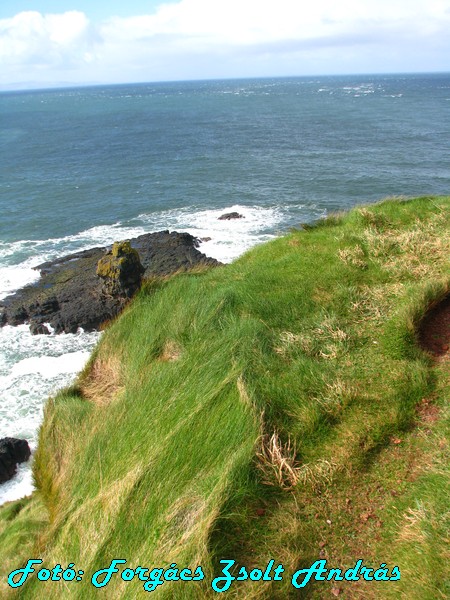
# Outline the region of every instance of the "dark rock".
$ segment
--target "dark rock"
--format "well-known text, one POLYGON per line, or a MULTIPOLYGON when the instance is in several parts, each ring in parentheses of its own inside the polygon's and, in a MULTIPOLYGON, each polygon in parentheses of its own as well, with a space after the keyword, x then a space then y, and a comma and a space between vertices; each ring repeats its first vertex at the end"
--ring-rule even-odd
POLYGON ((17 464, 27 461, 31 454, 31 452, 27 441, 22 439, 12 438, 7 437, 0 440, 0 483, 3 483, 9 480, 16 474, 17 464))
POLYGON ((19 325, 25 322, 29 317, 28 313, 24 306, 20 305, 20 300, 18 303, 12 306, 10 312, 3 311, 2 320, 2 325, 9 324, 15 326, 19 325))
POLYGON ((199 265, 211 266, 212 267, 222 264, 215 259, 206 256, 198 250, 199 240, 193 236, 187 233, 182 233, 164 231, 152 234, 145 234, 130 241, 132 246, 138 251, 142 264, 145 269, 144 277, 159 276, 169 275, 178 271, 187 271, 192 268, 199 265))
POLYGON ((30 324, 30 332, 34 335, 49 335, 50 331, 47 326, 43 323, 39 323, 35 321, 31 321, 30 324))
POLYGON ((56 297, 47 297, 40 302, 34 303, 36 304, 31 304, 29 310, 35 314, 38 309, 39 311, 39 317, 44 317, 52 314, 59 309, 59 305, 58 301, 56 297))
MULTIPOLYGON (((105 280, 97 276, 97 269, 100 260, 104 257, 109 248, 94 248, 41 264, 36 269, 40 271, 42 277, 35 283, 25 287, 2 301, 0 306, 1 324, 19 325, 25 322, 31 322, 34 328, 48 322, 57 332, 75 333, 80 326, 86 331, 96 330, 105 322, 117 316, 136 289, 136 273, 118 277, 123 287, 114 290, 114 286, 105 285, 105 280)), ((187 233, 163 231, 158 233, 145 234, 131 240, 129 245, 137 251, 141 264, 144 269, 143 277, 164 276, 188 270, 197 265, 218 266, 219 262, 202 254, 197 248, 199 240, 187 233)))
POLYGON ((245 218, 244 215, 242 215, 237 212, 232 212, 228 213, 225 213, 219 217, 218 216, 218 220, 228 220, 245 218))

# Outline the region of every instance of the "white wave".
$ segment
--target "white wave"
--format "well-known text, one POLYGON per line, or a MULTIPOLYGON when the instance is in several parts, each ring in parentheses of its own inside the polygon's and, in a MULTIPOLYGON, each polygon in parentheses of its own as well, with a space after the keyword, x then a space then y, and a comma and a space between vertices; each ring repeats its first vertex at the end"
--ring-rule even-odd
POLYGON ((9 481, 0 485, 0 504, 25 497, 31 494, 34 488, 31 467, 33 457, 32 456, 28 462, 18 465, 16 475, 9 481))
MULTIPOLYGON (((281 227, 285 217, 282 209, 277 207, 264 207, 233 205, 224 208, 192 211, 182 210, 166 211, 163 217, 165 226, 180 231, 185 231, 200 239, 212 238, 206 242, 202 242, 200 250, 204 253, 223 262, 230 262, 255 245, 276 237, 274 231, 281 227), (219 220, 220 215, 230 212, 237 212, 242 215, 243 219, 219 220)), ((141 215, 137 217, 157 229, 163 226, 161 220, 161 215, 141 215)))
POLYGON ((63 374, 71 374, 73 375, 82 370, 86 363, 89 357, 89 352, 78 351, 56 357, 48 356, 39 356, 26 358, 16 363, 11 370, 11 377, 19 377, 30 374, 38 374, 45 378, 54 377, 63 374))
MULTIPOLYGON (((15 437, 27 439, 32 449, 36 446, 38 428, 42 420, 43 406, 47 397, 55 394, 57 390, 73 382, 74 375, 82 369, 99 337, 99 333, 86 333, 32 336, 27 325, 15 327, 7 326, 0 329, 0 396, 2 400, 0 407, 0 437, 15 437)), ((29 462, 20 466, 17 474, 10 482, 0 485, 0 503, 27 495, 32 492, 31 466, 29 462)))
MULTIPOLYGON (((81 330, 75 334, 41 335, 31 335, 28 325, 21 325, 14 327, 7 325, 0 329, 0 346, 2 350, 1 355, 5 361, 5 366, 10 366, 25 358, 38 355, 59 356, 72 352, 76 352, 84 349, 86 345, 91 346, 96 342, 99 336, 98 332, 85 333, 81 330)), ((1 374, 2 363, 0 363, 0 372, 1 374)))
POLYGON ((14 266, 0 267, 0 299, 4 298, 18 289, 32 283, 36 282, 39 278, 39 272, 28 266, 24 263, 14 266))

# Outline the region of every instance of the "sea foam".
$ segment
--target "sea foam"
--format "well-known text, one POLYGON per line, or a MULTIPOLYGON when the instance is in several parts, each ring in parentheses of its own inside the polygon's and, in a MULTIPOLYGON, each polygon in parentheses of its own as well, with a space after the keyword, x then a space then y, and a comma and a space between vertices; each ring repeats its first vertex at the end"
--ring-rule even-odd
MULTIPOLYGON (((95 332, 89 333, 80 332, 76 334, 44 335, 32 336, 27 325, 23 325, 16 327, 6 326, 0 329, 0 396, 2 400, 0 408, 0 437, 15 437, 27 439, 33 454, 37 443, 37 432, 42 419, 44 401, 59 389, 70 384, 76 374, 82 369, 98 339, 100 334, 95 332)), ((20 466, 18 473, 11 481, 0 486, 0 503, 28 495, 33 489, 31 473, 31 459, 29 463, 20 466)))

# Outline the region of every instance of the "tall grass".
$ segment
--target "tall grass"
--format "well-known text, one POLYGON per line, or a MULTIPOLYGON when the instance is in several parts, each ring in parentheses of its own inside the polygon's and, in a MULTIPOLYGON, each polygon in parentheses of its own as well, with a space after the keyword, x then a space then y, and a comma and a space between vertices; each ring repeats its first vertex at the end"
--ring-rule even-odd
MULTIPOLYGON (((449 198, 423 198, 410 201, 391 200, 328 219, 256 248, 229 266, 146 284, 127 310, 109 327, 76 385, 48 401, 34 468, 38 499, 44 503, 51 522, 40 530, 39 551, 46 565, 74 563, 88 574, 109 565, 112 558, 125 558, 130 566, 204 566, 205 582, 186 585, 166 583, 154 592, 156 598, 208 598, 214 596, 209 584, 221 558, 233 558, 243 565, 264 566, 271 557, 283 563, 288 573, 325 555, 338 567, 352 566, 360 556, 381 562, 397 558, 409 576, 394 589, 403 598, 417 585, 420 543, 424 543, 431 557, 423 567, 423 598, 444 593, 444 570, 433 570, 442 558, 442 500, 427 508, 420 498, 429 497, 420 477, 431 478, 444 498, 441 466, 418 477, 405 488, 392 483, 392 471, 404 478, 407 460, 395 461, 398 445, 414 444, 416 404, 439 387, 442 376, 416 344, 416 326, 431 303, 449 293, 449 198), (401 495, 405 520, 393 518, 384 495, 375 509, 388 515, 373 537, 372 516, 361 522, 362 501, 375 484, 401 495), (433 528, 434 545, 414 528, 433 528)), ((283 598, 296 597, 287 577, 281 582, 235 584, 227 596, 243 598, 283 598)), ((32 579, 17 593, 24 598, 59 598, 62 586, 32 579)), ((139 598, 144 593, 140 581, 124 582, 117 578, 108 585, 108 598, 139 598)), ((95 590, 87 581, 64 588, 64 597, 93 598, 95 590)), ((375 586, 343 587, 348 597, 388 597, 375 586)), ((331 583, 310 586, 310 597, 329 597, 331 583)), ((429 452, 426 439, 418 454, 429 452)))

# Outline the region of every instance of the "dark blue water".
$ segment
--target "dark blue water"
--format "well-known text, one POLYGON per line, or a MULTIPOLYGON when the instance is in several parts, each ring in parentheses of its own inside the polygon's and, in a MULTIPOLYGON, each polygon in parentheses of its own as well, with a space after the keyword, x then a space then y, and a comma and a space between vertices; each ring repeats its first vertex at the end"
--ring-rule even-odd
POLYGON ((441 194, 450 191, 450 75, 445 75, 407 76, 382 76, 276 79, 133 85, 0 94, 0 193, 1 211, 0 240, 7 241, 61 237, 101 225, 125 222, 142 214, 153 214, 169 209, 214 209, 235 205, 268 207, 283 206, 290 225, 300 216, 295 207, 299 205, 334 210, 391 195, 441 194))

